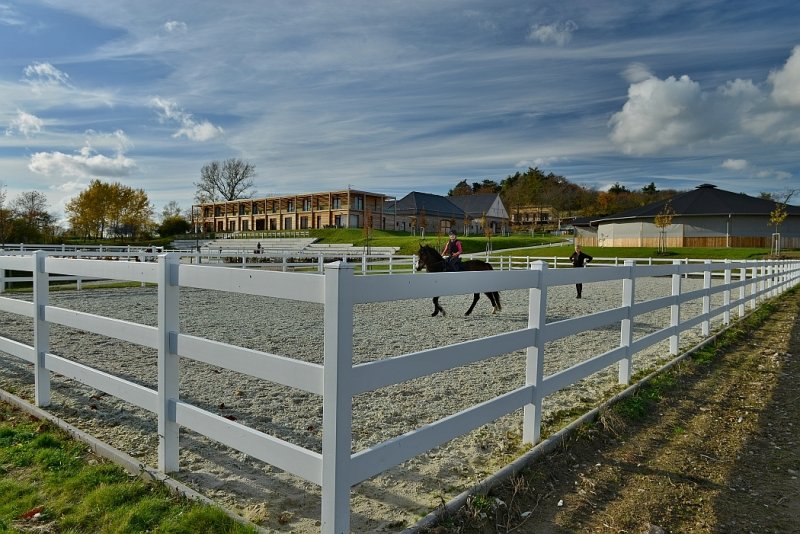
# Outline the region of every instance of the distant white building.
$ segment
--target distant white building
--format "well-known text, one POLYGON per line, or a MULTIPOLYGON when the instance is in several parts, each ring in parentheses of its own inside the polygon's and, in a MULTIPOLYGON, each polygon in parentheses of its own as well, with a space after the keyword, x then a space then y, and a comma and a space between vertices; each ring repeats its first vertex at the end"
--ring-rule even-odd
MULTIPOLYGON (((776 207, 776 203, 770 200, 722 190, 711 184, 703 184, 690 191, 679 194, 671 198, 605 217, 577 219, 574 224, 576 231, 576 243, 586 246, 613 247, 658 247, 661 231, 655 224, 655 217, 664 212, 665 206, 668 202, 674 213, 671 223, 666 229, 666 247, 739 247, 772 248, 775 226, 770 223, 770 215, 776 207)), ((788 205, 786 209, 788 216, 779 228, 781 249, 800 248, 800 207, 788 205)))

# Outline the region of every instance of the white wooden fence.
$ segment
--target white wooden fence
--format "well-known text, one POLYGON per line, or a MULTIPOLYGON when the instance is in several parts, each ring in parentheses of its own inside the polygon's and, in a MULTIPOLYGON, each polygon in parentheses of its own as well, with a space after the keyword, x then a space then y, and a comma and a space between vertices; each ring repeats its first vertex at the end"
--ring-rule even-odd
MULTIPOLYGON (((414 273, 416 268, 416 256, 395 254, 339 253, 285 253, 266 255, 250 251, 210 250, 200 251, 192 250, 175 250, 183 262, 216 266, 281 271, 314 272, 323 273, 325 264, 338 260, 353 264, 356 274, 385 274, 414 273)), ((61 245, 29 245, 21 244, 12 250, 0 251, 0 256, 30 253, 36 250, 48 251, 49 255, 75 258, 116 259, 126 261, 155 261, 160 253, 141 247, 119 246, 96 246, 90 249, 61 245)), ((467 257, 483 259, 499 270, 528 269, 536 262, 546 262, 550 268, 572 267, 568 257, 558 256, 507 256, 482 254, 471 254, 467 257)), ((678 260, 654 258, 595 257, 590 267, 617 266, 630 262, 640 265, 656 265, 673 264, 677 261, 682 264, 701 263, 706 261, 686 258, 678 260)), ((12 276, 4 269, 0 269, 0 293, 4 292, 10 284, 17 282, 32 282, 32 276, 12 276)), ((80 290, 84 278, 72 276, 62 276, 58 278, 51 277, 52 281, 76 282, 80 290)), ((713 263, 721 263, 725 260, 714 260, 713 263)), ((723 276, 718 270, 714 275, 723 276)))
POLYGON ((523 441, 533 444, 539 441, 543 398, 607 367, 618 365, 618 380, 625 385, 631 380, 633 354, 668 338, 671 353, 677 355, 681 332, 700 325, 703 335, 709 335, 711 320, 720 315, 726 325, 735 311, 742 318, 746 310, 798 283, 800 261, 761 261, 641 266, 632 264, 588 269, 551 269, 543 262, 536 262, 527 269, 452 274, 355 276, 352 264, 340 262, 325 265, 324 274, 227 269, 223 275, 218 267, 181 263, 179 254, 162 254, 156 263, 63 258, 39 252, 26 256, 0 256, 0 269, 32 272, 33 302, 0 296, 0 311, 30 317, 34 324, 33 346, 5 338, 0 324, 0 351, 33 364, 36 405, 49 406, 51 373, 61 374, 149 411, 158 419, 158 469, 167 473, 179 470, 179 428, 189 429, 321 486, 321 531, 327 533, 350 533, 350 487, 420 454, 523 407, 523 441), (353 365, 353 308, 358 304, 513 289, 529 290, 528 327, 497 335, 353 365), (351 453, 353 396, 522 349, 526 354, 525 385, 405 434, 351 453), (180 288, 217 290, 324 304, 324 359, 322 365, 183 334, 178 326, 180 288), (192 405, 179 397, 179 358, 196 360, 323 396, 322 453, 304 448, 192 405), (129 280, 158 285, 158 326, 149 326, 57 307, 48 303, 49 282, 53 277, 64 276, 129 280), (158 389, 151 389, 49 352, 49 328, 54 323, 158 349, 158 389), (552 286, 622 279, 621 306, 584 316, 547 323, 547 292, 552 286), (620 346, 550 375, 544 375, 545 343, 588 330, 619 324, 620 346), (672 277, 671 294, 645 302, 634 302, 636 279, 654 277, 672 277), (637 316, 664 308, 671 309, 669 325, 635 339, 632 326, 637 316), (681 304, 701 298, 703 313, 682 321, 681 304), (703 289, 681 292, 681 279, 689 274, 703 277, 703 289), (723 306, 711 309, 711 295, 722 292, 723 306), (723 270, 723 283, 711 286, 712 271, 723 270))

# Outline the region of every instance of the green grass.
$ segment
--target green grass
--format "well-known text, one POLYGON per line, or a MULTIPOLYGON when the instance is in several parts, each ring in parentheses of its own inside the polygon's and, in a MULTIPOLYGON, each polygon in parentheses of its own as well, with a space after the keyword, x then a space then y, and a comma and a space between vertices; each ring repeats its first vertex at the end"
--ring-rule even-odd
MULTIPOLYGON (((416 253, 421 243, 429 244, 442 249, 448 236, 444 234, 439 235, 427 233, 424 239, 420 236, 412 236, 405 232, 373 230, 369 242, 370 246, 386 246, 399 247, 399 254, 408 255, 416 253)), ((495 236, 491 238, 491 245, 494 250, 519 247, 530 247, 542 244, 561 242, 564 238, 555 236, 546 235, 532 236, 525 234, 518 234, 509 236, 495 236)), ((364 246, 368 243, 363 229, 325 229, 321 230, 310 230, 310 235, 317 238, 319 243, 351 243, 356 246, 364 246)), ((487 245, 487 237, 481 236, 459 236, 466 254, 486 251, 487 245)))
MULTIPOLYGON (((692 353, 691 357, 681 364, 685 366, 700 366, 712 364, 720 354, 746 339, 750 332, 764 324, 772 313, 777 309, 775 302, 769 301, 761 305, 745 319, 723 332, 712 342, 692 353)), ((637 390, 633 395, 622 400, 613 406, 612 410, 627 419, 634 421, 643 419, 649 414, 652 407, 670 391, 677 386, 678 369, 671 369, 653 377, 650 381, 637 390)), ((792 295, 797 289, 791 289, 783 295, 792 295)))
POLYGON ((38 531, 75 533, 90 532, 128 533, 141 532, 187 533, 254 533, 255 529, 236 522, 221 510, 171 494, 165 487, 131 476, 122 469, 91 454, 86 445, 73 439, 49 423, 34 419, 8 404, 0 402, 0 532, 21 532, 38 531))
MULTIPOLYGON (((649 247, 581 247, 584 252, 594 257, 601 258, 645 258, 678 260, 688 258, 745 260, 762 259, 769 256, 769 249, 755 248, 674 248, 665 253, 659 254, 656 249, 649 247)), ((495 248, 496 253, 500 255, 548 257, 558 256, 567 257, 573 252, 572 245, 559 245, 561 246, 541 247, 503 252, 495 248)), ((786 255, 791 255, 793 251, 789 251, 786 255)))

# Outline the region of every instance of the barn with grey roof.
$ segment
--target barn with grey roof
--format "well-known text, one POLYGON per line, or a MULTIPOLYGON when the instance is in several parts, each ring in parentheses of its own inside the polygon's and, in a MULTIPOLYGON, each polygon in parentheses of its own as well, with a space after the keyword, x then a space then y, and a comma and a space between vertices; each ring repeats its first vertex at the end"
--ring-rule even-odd
MULTIPOLYGON (((671 198, 608 216, 593 218, 584 218, 575 222, 576 234, 576 243, 586 246, 613 247, 658 247, 660 230, 655 223, 656 217, 664 212, 668 202, 673 212, 671 224, 665 228, 667 247, 756 247, 771 248, 776 228, 770 221, 770 216, 777 206, 776 202, 720 189, 711 184, 703 184, 690 191, 679 194, 671 198)), ((778 229, 781 249, 800 248, 800 207, 786 205, 787 217, 778 229)))

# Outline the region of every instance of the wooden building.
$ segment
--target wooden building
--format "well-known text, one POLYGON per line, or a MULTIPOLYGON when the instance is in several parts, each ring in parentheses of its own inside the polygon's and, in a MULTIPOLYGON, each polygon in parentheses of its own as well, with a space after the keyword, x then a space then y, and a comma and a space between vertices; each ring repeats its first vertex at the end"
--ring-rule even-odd
POLYGON ((320 192, 214 202, 193 206, 195 231, 207 233, 219 232, 274 231, 316 229, 333 227, 342 228, 362 228, 371 222, 371 227, 378 229, 393 228, 394 222, 384 209, 388 197, 382 194, 348 189, 338 191, 320 192))
POLYGON ((585 246, 614 247, 658 247, 660 239, 665 239, 666 247, 743 247, 772 248, 775 238, 780 238, 780 249, 800 248, 800 207, 790 205, 786 207, 787 217, 779 228, 779 236, 775 236, 775 227, 770 221, 770 215, 777 205, 774 201, 722 190, 711 184, 703 184, 690 191, 679 194, 669 199, 656 202, 609 216, 579 219, 574 222, 576 243, 585 246), (667 201, 673 213, 671 223, 662 230, 654 224, 656 216, 665 212, 667 201))

